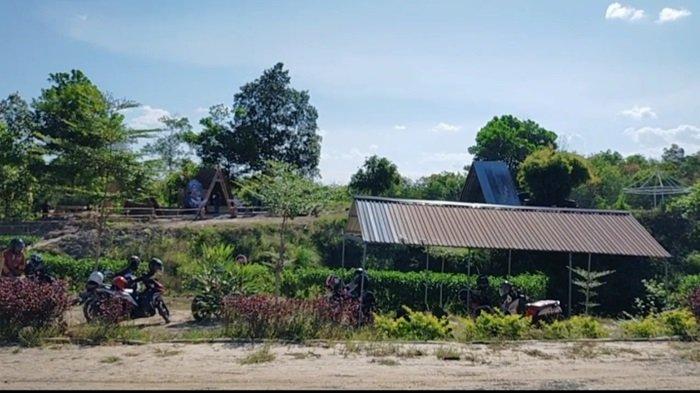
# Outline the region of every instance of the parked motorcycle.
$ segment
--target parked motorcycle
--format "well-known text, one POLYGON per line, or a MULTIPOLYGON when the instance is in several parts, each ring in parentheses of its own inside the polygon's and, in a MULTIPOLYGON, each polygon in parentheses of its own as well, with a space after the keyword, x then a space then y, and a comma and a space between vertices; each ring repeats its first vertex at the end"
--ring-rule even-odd
POLYGON ((79 296, 79 303, 83 305, 83 313, 87 321, 91 322, 101 317, 102 306, 106 301, 117 298, 124 301, 129 314, 129 319, 135 319, 151 317, 158 313, 168 324, 170 321, 170 312, 163 298, 165 288, 160 282, 152 278, 143 281, 143 291, 138 291, 128 288, 129 282, 124 276, 116 276, 111 286, 105 285, 104 280, 105 274, 100 272, 93 272, 86 284, 86 290, 79 296))
POLYGON ((499 292, 502 298, 501 308, 504 313, 515 315, 521 315, 528 316, 532 318, 533 323, 538 323, 541 321, 550 322, 561 317, 562 313, 562 309, 559 300, 541 300, 534 302, 530 302, 530 299, 509 282, 505 281, 500 285, 499 292))
POLYGON ((37 281, 43 283, 53 283, 56 279, 49 271, 47 267, 43 262, 43 260, 41 256, 37 254, 33 254, 28 262, 25 267, 25 276, 29 279, 37 281))
MULTIPOLYGON (((501 285, 499 289, 500 301, 499 309, 506 314, 530 316, 534 324, 543 321, 548 322, 560 318, 562 314, 562 309, 559 301, 555 300, 543 300, 532 302, 528 297, 509 282, 505 281, 501 285)), ((472 317, 476 317, 483 312, 492 312, 497 308, 492 303, 489 294, 488 278, 482 274, 477 280, 477 286, 474 288, 465 288, 459 292, 459 298, 465 305, 469 305, 469 312, 472 317)))
POLYGON ((327 296, 332 303, 336 304, 340 307, 345 302, 349 300, 354 300, 358 302, 360 306, 358 313, 358 324, 372 323, 373 319, 373 312, 375 308, 375 297, 373 292, 369 290, 370 284, 369 278, 362 268, 355 270, 355 275, 352 281, 347 285, 337 276, 328 276, 325 282, 325 286, 329 292, 327 296))

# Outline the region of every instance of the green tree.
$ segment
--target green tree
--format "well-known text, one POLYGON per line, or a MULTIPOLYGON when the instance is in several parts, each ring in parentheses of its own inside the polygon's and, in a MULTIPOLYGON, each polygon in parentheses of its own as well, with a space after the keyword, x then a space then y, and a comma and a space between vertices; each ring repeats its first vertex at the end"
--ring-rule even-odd
POLYGON ((557 152, 550 148, 544 148, 536 151, 526 158, 520 168, 518 175, 518 180, 523 188, 531 194, 531 203, 540 206, 561 206, 569 196, 573 188, 588 181, 591 177, 589 166, 585 159, 572 153, 564 152, 557 152))
POLYGON ((585 314, 588 315, 590 310, 600 305, 599 303, 595 303, 594 299, 598 294, 595 290, 606 283, 598 280, 615 272, 614 270, 598 271, 591 271, 589 263, 588 270, 576 267, 571 269, 576 275, 578 277, 571 282, 579 288, 579 292, 584 296, 584 301, 579 303, 584 306, 585 314))
POLYGON ((395 164, 386 158, 373 155, 365 160, 363 165, 351 178, 349 185, 350 191, 355 194, 361 194, 375 196, 396 196, 400 189, 403 181, 395 164))
POLYGON ((247 191, 257 196, 271 214, 281 217, 278 257, 272 264, 275 275, 276 293, 279 297, 281 282, 281 275, 284 268, 291 261, 287 261, 286 242, 289 221, 301 215, 307 215, 323 209, 328 198, 326 189, 318 185, 306 176, 299 170, 288 163, 276 162, 268 162, 265 170, 255 182, 246 182, 247 191))
POLYGON ((143 148, 144 153, 156 156, 160 174, 163 177, 173 172, 182 165, 186 156, 186 152, 183 147, 184 136, 192 132, 192 127, 187 117, 173 117, 165 116, 158 120, 165 126, 157 131, 163 134, 155 140, 154 143, 148 144, 143 148))
POLYGON ((99 241, 110 206, 127 197, 133 197, 143 190, 148 177, 143 167, 129 147, 136 139, 145 135, 142 131, 129 129, 124 123, 124 118, 120 110, 138 105, 128 100, 116 100, 103 93, 79 69, 70 72, 50 74, 51 87, 42 90, 41 96, 32 102, 38 122, 36 135, 46 148, 45 181, 49 181, 56 195, 71 194, 82 198, 98 207, 98 239, 96 253, 98 261, 101 254, 99 241))
POLYGON ((35 175, 41 163, 37 151, 37 147, 32 136, 35 126, 32 113, 27 104, 18 94, 10 94, 7 99, 0 101, 0 191, 2 207, 0 214, 4 219, 21 217, 30 213, 38 186, 35 175))
POLYGON ((517 173, 519 167, 526 157, 539 148, 546 147, 557 148, 556 142, 557 136, 554 132, 545 129, 531 119, 523 121, 511 115, 506 115, 499 117, 495 117, 479 130, 476 137, 476 144, 467 150, 474 155, 474 160, 500 160, 506 162, 512 173, 517 173))
POLYGON ((239 176, 256 173, 263 169, 267 160, 274 160, 289 163, 298 168, 304 175, 318 175, 317 167, 319 162, 321 137, 317 133, 317 110, 309 103, 310 97, 307 91, 299 91, 290 87, 290 79, 288 70, 283 70, 283 63, 278 63, 270 69, 265 70, 260 78, 241 87, 240 92, 235 95, 232 109, 222 105, 210 107, 210 115, 200 121, 203 131, 197 135, 189 133, 187 139, 194 147, 203 162, 210 165, 218 164, 227 169, 232 176, 239 176))
POLYGON ((449 172, 445 171, 440 173, 427 176, 420 178, 412 188, 411 197, 418 199, 437 200, 454 201, 458 201, 466 180, 466 174, 457 172, 449 172))

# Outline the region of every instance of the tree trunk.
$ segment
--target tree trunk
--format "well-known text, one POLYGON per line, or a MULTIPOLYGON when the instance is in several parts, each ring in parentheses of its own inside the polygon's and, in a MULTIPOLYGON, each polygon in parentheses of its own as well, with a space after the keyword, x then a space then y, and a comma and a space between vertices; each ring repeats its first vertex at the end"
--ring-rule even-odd
POLYGON ((286 224, 287 218, 284 214, 280 233, 280 241, 279 258, 278 262, 275 266, 276 295, 278 298, 281 293, 281 277, 282 271, 284 267, 285 247, 285 240, 286 224))

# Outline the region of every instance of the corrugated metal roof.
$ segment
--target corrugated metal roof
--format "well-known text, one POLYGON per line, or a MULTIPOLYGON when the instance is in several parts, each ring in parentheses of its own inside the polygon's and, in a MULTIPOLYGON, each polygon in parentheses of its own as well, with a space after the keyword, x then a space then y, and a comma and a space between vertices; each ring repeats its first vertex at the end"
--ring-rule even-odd
POLYGON ((668 253, 629 212, 619 211, 511 206, 453 202, 397 199, 370 197, 356 197, 350 211, 345 233, 359 235, 366 242, 457 247, 568 252, 657 257, 671 257, 668 253))
POLYGON ((460 200, 464 202, 484 202, 489 204, 508 205, 519 206, 520 202, 514 182, 509 169, 505 162, 501 161, 474 161, 471 166, 460 197, 460 200))

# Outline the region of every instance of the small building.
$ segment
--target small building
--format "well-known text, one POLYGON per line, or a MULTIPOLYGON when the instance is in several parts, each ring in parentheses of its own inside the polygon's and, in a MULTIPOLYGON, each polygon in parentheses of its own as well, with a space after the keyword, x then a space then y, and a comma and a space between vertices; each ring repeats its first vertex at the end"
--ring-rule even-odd
POLYGON ((474 161, 471 166, 459 199, 460 202, 483 203, 497 205, 520 206, 521 202, 511 174, 509 169, 505 162, 501 161, 474 161))

